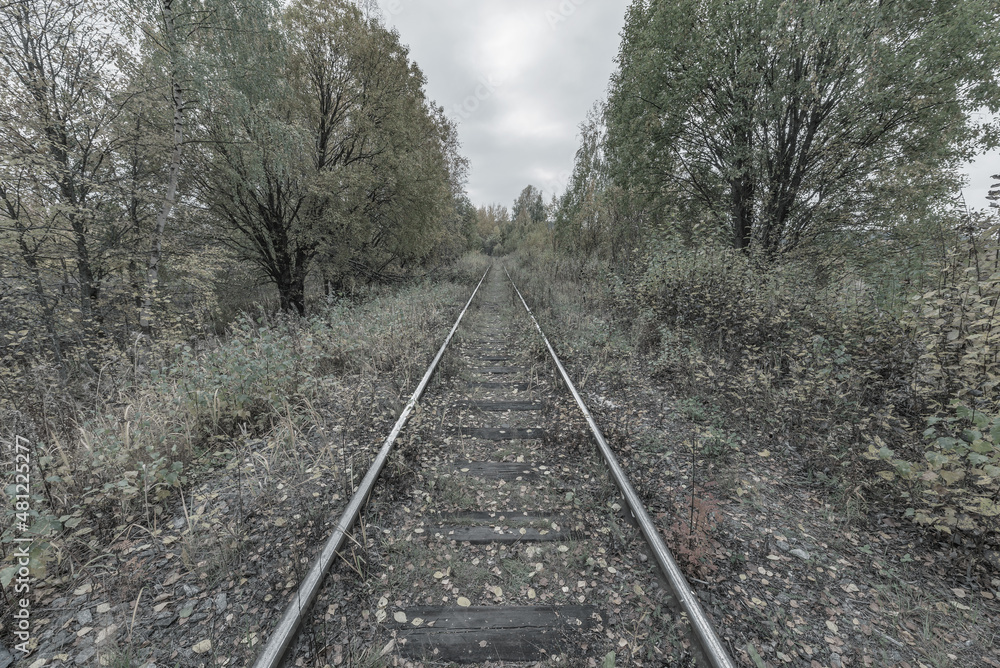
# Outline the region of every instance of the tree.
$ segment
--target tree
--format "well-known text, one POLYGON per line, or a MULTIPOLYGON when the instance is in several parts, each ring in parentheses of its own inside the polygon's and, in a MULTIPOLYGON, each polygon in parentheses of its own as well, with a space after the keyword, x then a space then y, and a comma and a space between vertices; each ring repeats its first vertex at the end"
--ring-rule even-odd
POLYGON ((160 156, 155 149, 148 158, 152 173, 146 189, 157 201, 154 220, 150 229, 145 284, 140 305, 140 328, 149 335, 154 323, 154 302, 158 288, 166 224, 177 201, 182 165, 182 152, 186 142, 185 131, 191 116, 197 117, 200 106, 209 106, 216 95, 212 80, 225 80, 243 69, 245 60, 253 58, 247 52, 247 45, 260 45, 255 33, 266 29, 267 19, 274 12, 270 0, 242 1, 238 9, 230 3, 208 0, 138 0, 134 6, 141 18, 145 51, 141 69, 137 71, 133 86, 143 103, 141 120, 155 135, 162 134, 169 138, 160 156), (166 108, 170 114, 166 129, 157 120, 166 108), (229 58, 219 58, 221 53, 227 53, 229 58), (162 174, 163 182, 155 182, 162 174))
POLYGON ((115 22, 116 8, 108 3, 77 0, 48 1, 13 0, 0 7, 0 231, 7 238, 15 238, 23 262, 30 271, 42 308, 51 315, 54 302, 42 276, 44 262, 61 261, 78 289, 78 307, 88 324, 99 301, 103 279, 115 270, 115 253, 134 231, 121 213, 119 193, 124 165, 119 155, 131 138, 117 124, 130 101, 125 92, 125 75, 130 57, 124 37, 115 22))
POLYGON ((368 19, 348 0, 299 0, 290 5, 270 31, 272 43, 258 49, 273 56, 264 71, 274 74, 265 85, 252 78, 232 82, 222 101, 205 115, 209 136, 200 183, 202 196, 217 219, 229 230, 223 239, 243 257, 256 264, 278 288, 282 308, 302 314, 305 309, 305 283, 311 269, 319 269, 331 290, 354 276, 380 281, 391 263, 410 263, 426 255, 440 237, 440 222, 451 204, 453 167, 461 164, 446 154, 455 129, 424 100, 422 74, 397 36, 374 19, 368 19))
POLYGON ((984 106, 995 112, 1000 106, 995 65, 1000 59, 996 3, 989 0, 802 0, 636 0, 629 9, 607 109, 609 163, 616 183, 641 191, 657 208, 671 202, 688 220, 709 219, 727 245, 774 257, 826 232, 877 226, 907 195, 942 199, 956 182, 955 168, 991 135, 975 123, 973 113, 984 106))
POLYGON ((575 155, 574 168, 566 190, 559 198, 555 211, 554 221, 556 245, 564 251, 577 250, 586 255, 592 251, 594 244, 584 241, 584 236, 590 236, 600 225, 597 215, 596 201, 609 186, 603 148, 605 137, 603 109, 596 103, 589 113, 587 119, 580 127, 580 144, 575 155))
POLYGON ((512 216, 515 221, 521 220, 530 225, 543 223, 546 219, 546 212, 542 194, 540 190, 532 185, 528 185, 521 191, 512 208, 512 216))
POLYGON ((504 206, 497 204, 479 207, 476 211, 477 222, 476 226, 478 235, 483 241, 483 251, 490 255, 504 251, 503 247, 509 234, 512 222, 508 210, 504 206))

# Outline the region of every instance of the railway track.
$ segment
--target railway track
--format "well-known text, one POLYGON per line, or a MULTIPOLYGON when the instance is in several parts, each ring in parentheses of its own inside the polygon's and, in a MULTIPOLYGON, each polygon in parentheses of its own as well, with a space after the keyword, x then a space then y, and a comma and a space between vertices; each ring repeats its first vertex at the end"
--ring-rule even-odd
POLYGON ((490 665, 524 662, 579 666, 698 665, 726 668, 734 665, 547 339, 505 269, 486 272, 373 462, 331 536, 304 575, 283 616, 258 656, 255 668, 300 665, 444 665, 455 663, 490 665), (350 631, 328 632, 323 619, 338 614, 350 631), (350 607, 337 599, 346 586, 356 593, 350 607), (329 571, 337 588, 323 585, 329 571))

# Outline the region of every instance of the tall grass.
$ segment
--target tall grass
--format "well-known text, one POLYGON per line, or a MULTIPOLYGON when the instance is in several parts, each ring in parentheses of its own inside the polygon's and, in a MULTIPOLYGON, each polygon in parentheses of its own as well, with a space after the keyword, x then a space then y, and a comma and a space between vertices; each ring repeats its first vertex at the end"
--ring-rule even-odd
MULTIPOLYGON (((355 412, 372 416, 382 411, 386 387, 398 403, 413 388, 464 298, 485 269, 488 259, 471 255, 456 264, 442 280, 397 289, 372 291, 363 303, 330 300, 308 318, 264 313, 239 315, 225 336, 163 339, 139 343, 125 351, 108 346, 93 379, 69 392, 53 378, 50 367, 36 368, 41 380, 21 371, 21 382, 36 383, 30 392, 5 396, 0 406, 3 419, 0 440, 12 447, 15 440, 30 444, 33 479, 29 535, 34 535, 31 568, 36 575, 90 542, 102 543, 127 519, 152 526, 168 501, 191 478, 236 452, 233 442, 308 429, 321 407, 353 404, 355 412), (77 540, 82 527, 88 527, 86 541, 77 540)), ((4 559, 12 553, 15 504, 3 507, 4 532, 0 541, 4 559)), ((13 571, 0 565, 5 586, 13 571)))

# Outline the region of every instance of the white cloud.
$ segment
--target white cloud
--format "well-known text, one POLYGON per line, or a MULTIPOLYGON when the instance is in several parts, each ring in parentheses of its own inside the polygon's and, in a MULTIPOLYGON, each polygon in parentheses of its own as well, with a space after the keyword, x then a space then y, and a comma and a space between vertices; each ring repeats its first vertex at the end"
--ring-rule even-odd
POLYGON ((428 94, 458 122, 464 152, 472 161, 468 192, 475 204, 496 202, 509 206, 528 183, 550 192, 555 182, 550 177, 570 170, 577 145, 577 128, 594 101, 603 97, 612 71, 628 0, 415 0, 380 0, 388 24, 396 28, 426 76, 428 94))

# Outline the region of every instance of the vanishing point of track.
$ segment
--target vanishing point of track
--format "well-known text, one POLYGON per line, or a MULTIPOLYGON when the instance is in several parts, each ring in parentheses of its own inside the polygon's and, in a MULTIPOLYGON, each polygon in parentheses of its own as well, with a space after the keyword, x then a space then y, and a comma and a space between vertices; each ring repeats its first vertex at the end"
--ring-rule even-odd
POLYGON ((337 524, 295 592, 256 661, 255 668, 279 667, 323 588, 325 576, 345 546, 388 461, 401 432, 413 430, 422 450, 413 495, 423 502, 419 518, 407 507, 399 516, 398 545, 444 556, 429 585, 413 582, 416 591, 378 600, 376 618, 391 641, 382 650, 413 661, 480 663, 491 661, 536 661, 560 654, 600 660, 608 613, 622 602, 613 585, 586 579, 586 565, 604 567, 613 581, 623 566, 632 570, 636 590, 659 588, 675 612, 674 618, 693 642, 691 657, 713 668, 729 668, 735 665, 561 362, 508 273, 504 279, 490 269, 482 277, 369 468, 337 524), (600 497, 611 480, 627 509, 603 521, 626 523, 638 529, 644 542, 640 559, 613 557, 598 540, 611 532, 580 511, 582 497, 600 497), (564 391, 544 393, 547 380, 512 362, 527 360, 527 352, 512 350, 511 325, 516 306, 523 307, 547 351, 564 391), (432 419, 411 420, 444 356, 457 355, 465 371, 442 385, 432 419), (457 352, 448 350, 478 295, 481 299, 479 318, 457 352), (563 571, 583 578, 576 582, 542 576, 541 554, 563 559, 563 571), (479 581, 509 570, 519 576, 520 592, 506 591, 479 581), (598 449, 579 445, 588 438, 598 449), (522 561, 530 572, 515 569, 522 561))

